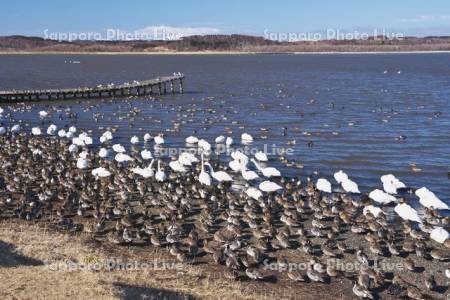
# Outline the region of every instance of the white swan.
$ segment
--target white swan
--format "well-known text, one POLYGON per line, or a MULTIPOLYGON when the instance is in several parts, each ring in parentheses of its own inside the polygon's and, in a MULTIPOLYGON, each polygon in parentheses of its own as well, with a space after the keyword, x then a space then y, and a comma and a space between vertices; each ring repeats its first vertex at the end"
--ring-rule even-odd
POLYGON ((232 177, 227 173, 224 171, 219 171, 215 172, 211 164, 209 163, 205 163, 204 165, 208 166, 210 170, 211 176, 216 180, 220 182, 228 182, 233 181, 232 177))
POLYGON ((422 221, 419 216, 416 210, 409 205, 405 203, 401 203, 397 205, 396 205, 394 209, 395 212, 403 219, 421 223, 422 221))
POLYGON ((78 151, 78 145, 74 144, 72 144, 68 147, 68 151, 71 153, 74 153, 78 151))
POLYGON ((419 198, 419 202, 425 207, 432 209, 449 210, 449 206, 441 200, 431 191, 425 187, 423 187, 415 191, 416 196, 420 197, 419 198))
POLYGON ((63 129, 60 129, 57 134, 58 134, 58 137, 62 138, 66 137, 67 132, 63 129))
POLYGON ((161 162, 162 161, 158 160, 158 169, 155 175, 155 179, 160 182, 164 182, 166 179, 166 175, 164 171, 162 170, 160 164, 161 162))
POLYGON ((250 170, 246 170, 245 165, 241 171, 241 174, 244 179, 244 180, 249 181, 255 180, 259 178, 258 174, 255 172, 250 170))
POLYGON ((448 239, 450 238, 449 232, 441 227, 437 227, 433 229, 430 234, 430 238, 439 243, 443 243, 448 239))
POLYGON ((114 144, 112 147, 113 150, 117 153, 122 153, 126 152, 125 148, 120 144, 114 144))
POLYGON ((18 124, 14 124, 16 125, 12 126, 11 131, 12 133, 16 133, 20 132, 21 128, 22 127, 18 124))
POLYGON ((249 143, 253 142, 253 138, 250 134, 246 133, 243 133, 241 136, 241 142, 245 144, 245 143, 249 143))
POLYGON ((55 135, 57 130, 57 126, 53 124, 51 124, 47 129, 47 134, 50 135, 55 135))
POLYGON ((117 153, 115 156, 115 160, 120 163, 130 161, 134 160, 128 155, 123 153, 117 153))
POLYGON ((317 181, 316 186, 316 188, 320 191, 328 193, 330 193, 332 192, 332 188, 331 184, 327 179, 323 178, 319 178, 317 181))
POLYGON ((225 139, 226 138, 222 135, 219 136, 215 138, 215 142, 216 144, 220 144, 224 143, 225 139))
POLYGON ((203 139, 202 139, 198 141, 198 147, 204 150, 205 151, 211 151, 212 146, 211 145, 210 143, 203 139))
POLYGON ((144 149, 146 150, 142 150, 140 154, 141 154, 142 159, 147 160, 148 160, 153 158, 151 151, 144 149))
POLYGON ((341 184, 344 180, 348 179, 348 175, 341 170, 339 171, 335 173, 334 172, 334 177, 337 183, 341 184))
POLYGON ((111 174, 111 172, 106 169, 102 167, 98 167, 98 168, 92 170, 92 175, 93 175, 97 177, 109 177, 111 174))
POLYGON ((262 172, 263 175, 268 178, 273 177, 277 177, 281 176, 281 173, 276 168, 270 167, 263 168, 257 163, 255 159, 252 158, 251 161, 260 172, 262 172))
POLYGON ((43 110, 39 112, 39 117, 42 118, 46 118, 48 116, 48 112, 43 110))
POLYGON ((228 163, 228 164, 231 169, 235 172, 238 172, 242 170, 243 166, 242 162, 239 160, 233 160, 228 163))
POLYGON ((176 172, 183 173, 187 172, 187 170, 184 166, 179 160, 175 160, 170 162, 169 165, 172 170, 176 172))
POLYGON ((384 191, 390 194, 397 194, 397 189, 406 187, 405 184, 398 179, 392 174, 386 174, 388 175, 384 175, 380 178, 383 184, 383 187, 384 191))
POLYGON ((88 166, 88 161, 84 158, 81 157, 77 159, 77 163, 76 164, 78 169, 86 169, 88 166))
POLYGON ((204 158, 202 153, 201 158, 201 171, 198 178, 199 182, 204 185, 209 186, 211 185, 211 179, 210 175, 206 172, 205 173, 204 166, 204 158))
POLYGON ((190 136, 186 138, 185 141, 186 143, 190 144, 194 144, 198 143, 199 139, 198 138, 193 136, 190 136))
POLYGON ((194 163, 195 163, 199 162, 198 158, 193 154, 189 152, 184 152, 182 153, 181 153, 178 159, 182 165, 183 164, 185 166, 190 166, 194 163))
POLYGON ((162 135, 161 134, 154 137, 155 144, 159 145, 164 144, 165 141, 162 135))
POLYGON ((135 145, 139 143, 139 137, 135 136, 133 136, 132 138, 131 136, 130 143, 134 145, 135 145))
POLYGON ((345 192, 350 193, 359 194, 360 192, 357 184, 353 181, 347 178, 341 182, 341 185, 345 192))
POLYGON ((228 145, 228 147, 232 145, 234 141, 233 140, 231 137, 227 137, 225 143, 227 147, 228 145))
POLYGON ((262 152, 263 151, 259 151, 255 154, 255 158, 259 161, 263 162, 267 162, 268 161, 268 157, 267 157, 266 153, 262 152))
POLYGON ((105 148, 100 148, 99 153, 99 157, 101 158, 105 158, 109 155, 109 151, 105 148))
POLYGON ((144 142, 147 142, 151 140, 152 138, 152 136, 148 133, 147 132, 144 136, 144 142))
POLYGON ((396 201, 396 199, 395 197, 384 192, 378 189, 376 189, 369 193, 369 198, 373 200, 378 203, 383 204, 388 204, 396 201))
POLYGON ((277 191, 283 188, 279 185, 273 182, 267 180, 262 182, 259 185, 259 189, 265 192, 269 192, 269 193, 277 191))
POLYGON ((259 200, 263 195, 261 191, 256 188, 252 187, 249 187, 245 192, 248 196, 256 200, 259 200))
POLYGON ((145 178, 149 178, 154 176, 154 172, 152 168, 152 167, 154 163, 154 159, 153 158, 148 167, 144 168, 136 167, 130 170, 132 171, 132 172, 141 176, 145 178))
POLYGON ((38 127, 33 127, 31 132, 32 132, 33 135, 38 136, 42 134, 42 132, 40 128, 38 127))

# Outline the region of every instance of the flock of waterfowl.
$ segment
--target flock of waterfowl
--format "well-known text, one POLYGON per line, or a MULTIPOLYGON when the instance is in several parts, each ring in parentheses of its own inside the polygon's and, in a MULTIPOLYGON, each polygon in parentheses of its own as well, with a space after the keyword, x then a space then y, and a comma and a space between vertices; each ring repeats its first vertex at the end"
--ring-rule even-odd
MULTIPOLYGON (((59 228, 75 232, 88 232, 100 240, 119 245, 143 244, 152 247, 164 247, 180 262, 188 264, 200 261, 218 265, 224 277, 233 280, 267 281, 273 277, 292 282, 292 285, 314 282, 326 284, 341 277, 353 281, 353 292, 357 297, 370 299, 386 293, 396 297, 408 297, 413 299, 442 298, 448 293, 450 249, 450 218, 441 212, 450 210, 448 206, 426 187, 415 189, 408 187, 392 174, 381 176, 381 187, 366 194, 360 192, 358 184, 342 171, 335 172, 333 180, 313 175, 303 178, 283 176, 280 170, 271 165, 276 158, 259 151, 251 155, 233 150, 235 145, 251 145, 255 137, 243 132, 239 140, 226 132, 209 142, 196 134, 185 138, 188 151, 181 151, 169 157, 157 156, 158 150, 166 146, 164 135, 145 133, 130 137, 129 145, 116 142, 114 137, 115 127, 105 129, 99 138, 74 126, 59 127, 53 124, 25 128, 21 123, 0 126, 1 157, 0 180, 0 217, 51 222, 59 228), (329 264, 336 260, 358 263, 358 268, 349 271, 329 264), (390 270, 377 269, 378 262, 399 262, 404 267, 390 270), (219 144, 229 148, 230 157, 214 152, 219 144), (305 270, 286 267, 302 262, 307 266, 305 270), (279 273, 269 269, 268 264, 279 266, 279 273), (414 198, 419 200, 420 207, 410 204, 414 198)), ((303 166, 285 160, 286 166, 296 168, 303 166)), ((50 114, 44 110, 38 113, 42 120, 50 114)))

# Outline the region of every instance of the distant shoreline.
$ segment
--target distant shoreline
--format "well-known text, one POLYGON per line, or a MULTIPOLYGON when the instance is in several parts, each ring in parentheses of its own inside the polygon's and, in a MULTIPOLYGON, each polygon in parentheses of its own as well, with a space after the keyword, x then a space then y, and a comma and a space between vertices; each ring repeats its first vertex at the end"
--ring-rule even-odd
POLYGON ((178 52, 174 51, 166 52, 97 52, 69 51, 65 52, 55 51, 4 51, 0 51, 0 55, 256 55, 260 54, 271 55, 284 55, 288 54, 293 55, 326 55, 343 54, 343 55, 360 54, 427 54, 450 53, 450 50, 446 51, 327 51, 283 52, 272 52, 242 51, 182 51, 178 52))

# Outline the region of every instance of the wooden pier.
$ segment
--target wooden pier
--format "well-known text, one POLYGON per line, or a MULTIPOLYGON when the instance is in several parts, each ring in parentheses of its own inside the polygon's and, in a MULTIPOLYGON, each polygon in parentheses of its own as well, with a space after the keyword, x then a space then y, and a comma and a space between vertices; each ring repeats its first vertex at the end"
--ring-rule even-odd
POLYGON ((155 79, 140 81, 135 81, 132 83, 126 83, 119 85, 110 84, 108 85, 100 85, 96 87, 86 87, 62 89, 30 90, 18 90, 0 91, 0 102, 22 102, 29 101, 50 100, 71 99, 109 97, 135 96, 146 95, 152 95, 154 94, 161 95, 169 93, 175 93, 175 85, 178 84, 178 89, 179 93, 183 93, 183 84, 184 74, 175 74, 171 76, 159 77, 155 79))

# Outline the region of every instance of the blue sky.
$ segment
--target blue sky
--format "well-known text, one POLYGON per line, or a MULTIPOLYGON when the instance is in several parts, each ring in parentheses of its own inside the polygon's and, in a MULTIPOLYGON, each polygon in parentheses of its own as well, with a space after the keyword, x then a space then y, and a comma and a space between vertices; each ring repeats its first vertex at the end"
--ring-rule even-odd
POLYGON ((109 28, 127 31, 143 30, 157 26, 169 26, 172 30, 190 33, 240 33, 264 36, 264 32, 315 32, 329 29, 370 31, 374 28, 383 28, 395 32, 401 32, 407 35, 450 35, 450 0, 376 0, 323 0, 319 1, 285 0, 276 1, 262 0, 230 0, 226 1, 186 0, 157 1, 149 0, 120 1, 116 0, 62 0, 56 1, 44 0, 36 1, 15 0, 1 2, 2 16, 0 20, 0 35, 8 35, 17 34, 43 36, 46 29, 50 32, 104 32, 109 28))

